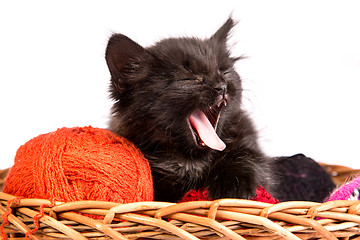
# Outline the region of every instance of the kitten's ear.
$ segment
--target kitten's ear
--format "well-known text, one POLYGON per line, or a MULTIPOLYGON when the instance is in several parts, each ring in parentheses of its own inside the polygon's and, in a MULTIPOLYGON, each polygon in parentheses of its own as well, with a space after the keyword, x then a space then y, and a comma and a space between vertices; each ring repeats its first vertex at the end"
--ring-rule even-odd
MULTIPOLYGON (((230 60, 230 66, 231 66, 237 61, 243 58, 242 56, 238 57, 230 57, 230 51, 228 47, 228 39, 230 35, 232 28, 238 23, 231 18, 233 17, 229 17, 227 21, 222 25, 210 39, 210 41, 214 42, 216 44, 218 52, 218 56, 226 57, 224 58, 230 60)), ((228 68, 228 65, 227 67, 224 68, 228 68)))
POLYGON ((227 21, 221 26, 211 38, 211 39, 216 41, 220 43, 226 44, 228 38, 231 30, 236 24, 236 22, 231 18, 233 17, 229 17, 227 21))
POLYGON ((151 57, 147 50, 126 36, 121 34, 115 34, 110 37, 106 50, 105 58, 111 75, 112 81, 116 83, 118 88, 124 88, 127 82, 138 79, 144 76, 148 70, 148 61, 151 57))

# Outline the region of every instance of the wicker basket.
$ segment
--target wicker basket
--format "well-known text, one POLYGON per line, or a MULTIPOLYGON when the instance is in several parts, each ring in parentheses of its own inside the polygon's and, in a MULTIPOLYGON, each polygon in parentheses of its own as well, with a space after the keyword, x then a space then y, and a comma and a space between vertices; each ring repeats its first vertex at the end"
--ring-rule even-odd
MULTIPOLYGON (((6 234, 11 239, 140 239, 272 239, 360 239, 360 201, 336 201, 324 203, 306 202, 284 202, 276 204, 272 204, 240 199, 223 199, 212 201, 201 201, 181 203, 149 202, 121 204, 97 201, 85 201, 64 203, 51 201, 43 199, 28 199, 20 198, 4 193, 0 193, 0 212, 2 219, 3 238, 6 234)), ((343 173, 335 173, 339 168, 335 166, 323 165, 334 177, 335 182, 339 183, 339 176, 344 177, 343 173)), ((348 170, 346 178, 359 172, 354 170, 348 170)))

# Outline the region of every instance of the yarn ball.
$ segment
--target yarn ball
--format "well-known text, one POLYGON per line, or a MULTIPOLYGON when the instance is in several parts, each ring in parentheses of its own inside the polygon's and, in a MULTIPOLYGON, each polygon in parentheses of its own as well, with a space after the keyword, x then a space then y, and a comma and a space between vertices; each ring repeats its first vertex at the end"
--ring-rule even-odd
POLYGON ((84 200, 99 200, 124 203, 153 200, 153 189, 151 172, 148 162, 137 148, 129 141, 107 130, 90 127, 61 128, 54 132, 40 135, 27 142, 18 149, 15 157, 14 164, 9 173, 5 183, 3 191, 10 194, 23 197, 49 199, 66 202, 84 200))
MULTIPOLYGON (((207 200, 211 200, 208 196, 208 190, 206 189, 199 189, 197 190, 192 190, 185 194, 184 198, 179 202, 199 201, 207 200)), ((250 199, 252 200, 262 202, 275 204, 280 202, 269 193, 267 192, 263 186, 261 186, 256 189, 256 195, 250 199)))
POLYGON ((331 177, 316 161, 302 154, 297 154, 290 157, 279 157, 274 159, 274 166, 277 170, 276 174, 276 178, 278 186, 274 195, 280 202, 289 201, 304 201, 323 202, 326 197, 334 190, 336 186, 331 177))
POLYGON ((328 198, 327 201, 342 200, 360 200, 360 176, 357 176, 352 180, 343 184, 333 191, 328 198))

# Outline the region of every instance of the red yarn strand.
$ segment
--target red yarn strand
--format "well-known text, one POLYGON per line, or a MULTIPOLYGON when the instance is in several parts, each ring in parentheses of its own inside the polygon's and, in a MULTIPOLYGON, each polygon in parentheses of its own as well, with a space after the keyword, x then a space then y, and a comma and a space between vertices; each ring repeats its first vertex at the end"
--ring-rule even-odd
POLYGON ((7 204, 7 210, 2 216, 3 222, 0 226, 0 232, 3 240, 6 240, 8 237, 4 230, 4 227, 9 224, 8 216, 12 213, 12 209, 11 207, 13 203, 20 203, 20 200, 24 197, 17 197, 13 199, 8 201, 7 204))
POLYGON ((25 236, 25 239, 28 240, 32 237, 30 236, 35 233, 39 229, 40 225, 40 219, 45 215, 44 210, 45 207, 53 207, 55 204, 55 202, 52 198, 51 203, 52 204, 43 204, 40 206, 39 213, 34 216, 33 219, 35 226, 35 228, 31 230, 28 231, 25 236))

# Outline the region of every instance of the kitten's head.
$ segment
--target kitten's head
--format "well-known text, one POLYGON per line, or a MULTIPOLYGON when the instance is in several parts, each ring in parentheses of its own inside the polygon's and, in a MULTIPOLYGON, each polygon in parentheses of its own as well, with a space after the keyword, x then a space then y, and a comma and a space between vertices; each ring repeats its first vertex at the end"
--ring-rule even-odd
POLYGON ((110 38, 106 52, 106 59, 111 75, 111 83, 110 88, 111 96, 115 101, 112 111, 111 130, 131 140, 147 154, 158 150, 165 151, 179 152, 183 154, 206 153, 213 149, 221 151, 225 148, 225 143, 220 139, 225 132, 223 128, 229 114, 239 108, 241 96, 241 81, 234 68, 234 64, 239 58, 231 58, 227 42, 230 31, 234 25, 234 21, 230 18, 210 38, 203 40, 196 38, 173 38, 165 39, 150 47, 144 48, 127 37, 120 34, 115 34, 110 38))

